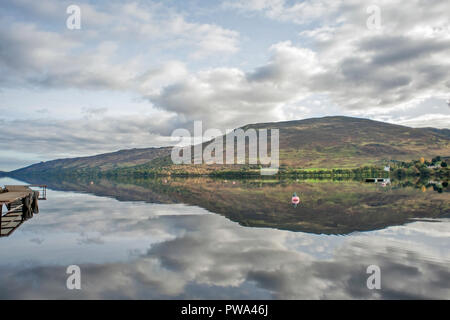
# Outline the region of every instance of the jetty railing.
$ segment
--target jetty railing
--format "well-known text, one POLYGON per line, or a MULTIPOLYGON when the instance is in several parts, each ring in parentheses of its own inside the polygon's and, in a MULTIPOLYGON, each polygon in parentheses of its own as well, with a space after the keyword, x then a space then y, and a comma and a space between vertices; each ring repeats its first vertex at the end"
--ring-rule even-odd
POLYGON ((38 200, 45 200, 48 198, 46 197, 47 191, 47 185, 43 185, 34 184, 30 185, 26 185, 29 187, 32 188, 40 188, 39 192, 39 196, 38 200))

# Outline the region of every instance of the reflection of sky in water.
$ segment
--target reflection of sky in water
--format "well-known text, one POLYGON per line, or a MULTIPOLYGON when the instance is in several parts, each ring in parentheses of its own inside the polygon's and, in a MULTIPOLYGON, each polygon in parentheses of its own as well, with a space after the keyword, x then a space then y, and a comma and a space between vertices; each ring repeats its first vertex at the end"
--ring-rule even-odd
MULTIPOLYGON (((246 228, 219 215, 213 214, 202 208, 177 204, 151 204, 140 202, 125 202, 84 194, 49 190, 47 201, 40 201, 40 213, 24 224, 9 237, 0 239, 0 252, 2 272, 0 276, 0 298, 241 298, 439 298, 450 298, 449 246, 450 232, 450 220, 444 219, 439 222, 427 222, 419 221, 372 232, 356 233, 346 236, 330 236, 284 231, 266 228, 246 228), (65 268, 71 264, 80 265, 82 272, 82 291, 65 290, 65 268), (371 291, 366 288, 366 267, 371 264, 380 265, 382 273, 382 291, 371 291)), ((18 183, 8 179, 0 179, 0 184, 18 183)))

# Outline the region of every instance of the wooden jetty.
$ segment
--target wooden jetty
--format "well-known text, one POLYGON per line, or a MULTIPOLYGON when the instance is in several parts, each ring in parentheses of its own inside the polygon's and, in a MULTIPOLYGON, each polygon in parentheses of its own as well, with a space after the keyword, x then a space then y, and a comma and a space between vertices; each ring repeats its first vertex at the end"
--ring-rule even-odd
POLYGON ((8 185, 3 188, 0 188, 0 225, 1 223, 0 237, 8 236, 15 230, 25 221, 33 217, 33 215, 39 213, 38 200, 46 200, 46 185, 8 185), (42 193, 36 190, 30 189, 33 187, 41 187, 42 193), (3 206, 6 205, 7 212, 3 215, 3 206))

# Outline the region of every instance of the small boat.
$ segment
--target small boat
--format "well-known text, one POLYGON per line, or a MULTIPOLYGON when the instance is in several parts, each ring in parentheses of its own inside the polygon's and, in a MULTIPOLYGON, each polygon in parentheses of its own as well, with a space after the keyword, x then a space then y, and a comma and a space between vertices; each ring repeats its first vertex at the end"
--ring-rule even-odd
POLYGON ((300 199, 294 191, 293 197, 292 195, 291 203, 296 206, 300 203, 300 199))

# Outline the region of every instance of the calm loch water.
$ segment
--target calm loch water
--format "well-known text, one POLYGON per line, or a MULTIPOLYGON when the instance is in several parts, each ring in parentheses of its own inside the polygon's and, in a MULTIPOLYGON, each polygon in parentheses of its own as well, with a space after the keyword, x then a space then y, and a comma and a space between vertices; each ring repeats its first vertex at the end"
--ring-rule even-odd
MULTIPOLYGON (((40 213, 27 221, 10 236, 0 239, 0 298, 39 299, 55 298, 72 299, 101 299, 105 298, 160 299, 347 299, 450 298, 450 245, 449 190, 441 184, 425 183, 419 186, 409 183, 393 183, 385 187, 354 181, 234 181, 206 179, 109 180, 81 181, 55 179, 41 182, 49 185, 47 200, 39 203, 40 213), (81 290, 68 290, 66 286, 66 267, 77 264, 81 270, 81 290), (367 289, 367 267, 371 265, 379 266, 381 273, 381 290, 367 289), (299 194, 302 202, 296 209, 289 203, 293 192, 299 194)), ((25 183, 4 177, 0 185, 25 183)))

